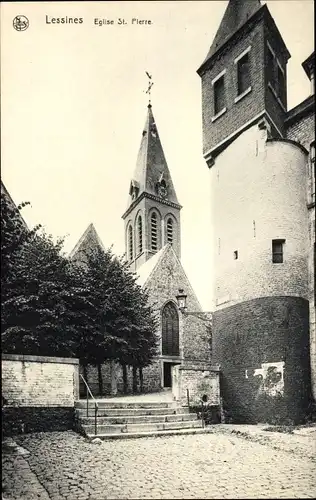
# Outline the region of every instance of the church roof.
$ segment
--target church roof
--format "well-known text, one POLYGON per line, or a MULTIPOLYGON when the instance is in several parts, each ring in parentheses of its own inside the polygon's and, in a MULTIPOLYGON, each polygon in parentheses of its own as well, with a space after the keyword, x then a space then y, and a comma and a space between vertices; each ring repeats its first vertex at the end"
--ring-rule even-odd
POLYGON ((261 4, 260 0, 229 0, 228 4, 221 22, 208 53, 206 58, 202 64, 202 66, 221 48, 232 35, 236 32, 261 8, 261 4))
POLYGON ((28 226, 21 214, 21 213, 17 206, 13 200, 10 194, 6 188, 2 180, 1 181, 1 194, 3 194, 6 198, 13 209, 16 210, 17 215, 19 219, 23 225, 27 230, 29 230, 28 226))
POLYGON ((98 248, 104 250, 105 250, 104 246, 92 222, 87 228, 69 255, 69 258, 73 260, 78 260, 80 261, 85 260, 85 254, 98 248))
POLYGON ((129 206, 134 201, 132 195, 133 187, 137 187, 138 191, 137 195, 138 197, 144 192, 157 196, 157 186, 163 179, 167 190, 167 200, 178 205, 179 204, 165 157, 158 131, 155 121, 151 105, 148 105, 147 115, 145 125, 142 133, 142 137, 135 170, 130 186, 130 191, 129 206))
POLYGON ((137 273, 138 275, 137 282, 140 286, 144 286, 146 282, 151 275, 154 270, 165 252, 165 251, 169 245, 167 244, 163 247, 155 254, 148 260, 138 268, 137 273))

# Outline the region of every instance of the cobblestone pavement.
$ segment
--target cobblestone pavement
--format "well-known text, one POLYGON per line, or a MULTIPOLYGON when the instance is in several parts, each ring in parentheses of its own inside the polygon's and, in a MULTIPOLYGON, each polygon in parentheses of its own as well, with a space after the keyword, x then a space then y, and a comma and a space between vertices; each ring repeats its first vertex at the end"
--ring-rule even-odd
POLYGON ((270 436, 266 444, 235 433, 230 433, 220 426, 214 426, 211 432, 206 434, 106 441, 93 443, 71 431, 62 433, 44 433, 16 436, 13 440, 30 453, 21 455, 21 448, 3 452, 3 499, 33 499, 48 500, 67 499, 71 500, 144 499, 236 498, 312 498, 316 496, 315 476, 316 464, 311 457, 296 454, 293 450, 280 450, 270 436))

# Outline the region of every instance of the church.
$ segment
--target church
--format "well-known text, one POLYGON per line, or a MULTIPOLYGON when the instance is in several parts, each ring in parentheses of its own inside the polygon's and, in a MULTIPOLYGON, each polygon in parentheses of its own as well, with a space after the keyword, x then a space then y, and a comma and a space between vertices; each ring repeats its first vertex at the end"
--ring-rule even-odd
MULTIPOLYGON (((158 318, 159 354, 143 372, 143 389, 147 392, 175 389, 180 374, 186 382, 182 387, 213 386, 215 394, 219 379, 222 401, 233 422, 300 422, 309 414, 311 402, 316 396, 315 265, 315 155, 314 52, 301 63, 310 84, 310 95, 289 111, 287 105, 287 64, 291 55, 267 6, 258 0, 229 0, 222 20, 205 58, 197 71, 201 81, 202 98, 203 156, 209 172, 211 191, 211 212, 213 231, 214 308, 211 315, 204 312, 181 264, 181 207, 161 143, 151 104, 149 104, 134 173, 127 184, 128 204, 122 216, 125 236, 125 255, 141 286, 147 289, 158 318)), ((123 391, 122 367, 110 362, 101 366, 104 394, 117 394, 123 391)), ((92 223, 80 239, 70 255, 71 259, 82 260, 85 252, 104 247, 92 223)), ((97 367, 89 367, 86 377, 94 395, 99 391, 97 367)), ((132 373, 128 372, 129 388, 132 389, 132 373)))
MULTIPOLYGON (((125 239, 125 255, 130 265, 130 269, 137 274, 137 283, 149 291, 149 299, 157 315, 158 323, 157 335, 160 341, 158 357, 154 359, 151 365, 142 370, 142 387, 145 392, 156 392, 164 389, 168 390, 175 389, 173 382, 173 367, 185 365, 207 377, 211 368, 211 346, 210 329, 211 319, 203 312, 197 297, 188 279, 181 263, 181 225, 180 216, 181 206, 178 200, 160 139, 151 104, 149 104, 134 173, 129 185, 127 207, 123 215, 125 239), (181 307, 181 301, 185 301, 184 307, 181 307)), ((121 365, 106 362, 101 369, 105 393, 114 395, 123 391, 123 378, 121 365)), ((80 239, 70 255, 73 260, 83 260, 85 252, 97 247, 104 248, 102 243, 92 223, 80 239)), ((99 372, 96 367, 91 366, 86 371, 85 376, 94 394, 98 394, 99 389, 98 380, 99 372)), ((132 391, 132 373, 131 368, 128 372, 128 388, 132 391)), ((218 378, 218 369, 213 366, 213 379, 218 378)))

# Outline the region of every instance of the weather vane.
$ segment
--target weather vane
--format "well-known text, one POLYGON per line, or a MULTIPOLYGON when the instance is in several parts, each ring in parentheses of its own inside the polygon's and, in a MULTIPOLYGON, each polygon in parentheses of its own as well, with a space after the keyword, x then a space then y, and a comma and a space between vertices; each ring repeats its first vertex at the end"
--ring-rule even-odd
POLYGON ((152 75, 150 75, 146 70, 146 74, 148 78, 148 87, 146 91, 146 95, 147 93, 149 96, 149 105, 151 105, 151 90, 154 83, 152 80, 152 75))

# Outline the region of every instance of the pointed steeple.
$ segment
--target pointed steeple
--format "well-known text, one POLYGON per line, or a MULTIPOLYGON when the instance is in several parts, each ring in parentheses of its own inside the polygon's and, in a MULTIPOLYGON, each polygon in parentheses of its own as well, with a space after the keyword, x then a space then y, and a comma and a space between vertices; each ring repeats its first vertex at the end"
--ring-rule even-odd
POLYGON ((104 246, 92 222, 87 228, 69 255, 69 258, 76 261, 80 263, 84 263, 86 261, 86 257, 87 253, 95 251, 97 249, 105 250, 104 246))
POLYGON ((261 8, 261 4, 260 0, 229 0, 228 4, 221 22, 208 53, 201 67, 215 54, 238 29, 242 26, 261 8))
POLYGON ((128 207, 143 193, 160 197, 169 202, 179 205, 178 201, 164 153, 155 121, 151 105, 149 103, 145 125, 142 134, 141 142, 136 164, 136 168, 130 186, 128 207))

